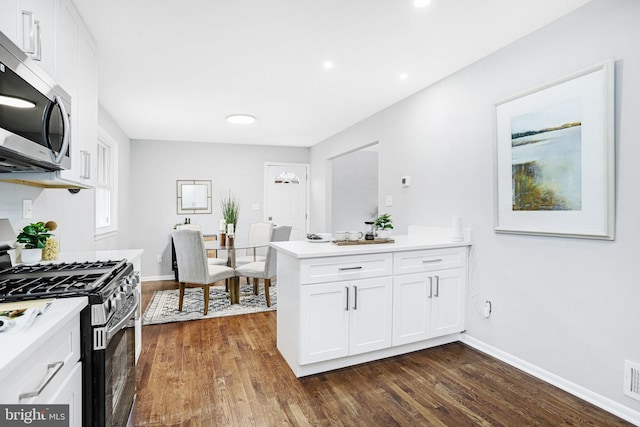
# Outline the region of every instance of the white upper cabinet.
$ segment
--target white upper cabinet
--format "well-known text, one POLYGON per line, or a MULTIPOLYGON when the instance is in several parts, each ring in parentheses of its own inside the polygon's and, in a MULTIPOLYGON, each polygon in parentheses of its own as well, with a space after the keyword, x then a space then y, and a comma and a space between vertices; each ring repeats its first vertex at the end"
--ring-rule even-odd
POLYGON ((49 75, 55 77, 56 67, 56 37, 59 7, 59 0, 3 0, 0 4, 0 30, 22 50, 32 58, 49 75))
POLYGON ((58 59, 58 83, 72 96, 71 127, 71 151, 72 165, 71 169, 62 172, 62 178, 77 182, 84 187, 94 187, 96 182, 97 122, 98 99, 97 92, 97 53, 95 45, 91 37, 73 3, 69 0, 62 0, 60 14, 61 29, 58 33, 59 54, 58 59))
MULTIPOLYGON (((58 172, 61 178, 68 184, 82 188, 92 188, 96 185, 97 158, 97 130, 98 100, 97 77, 97 49, 93 40, 74 4, 71 0, 0 0, 0 30, 35 61, 35 63, 71 96, 71 133, 70 152, 72 164, 71 169, 58 172)), ((21 178, 28 180, 26 176, 21 178)))

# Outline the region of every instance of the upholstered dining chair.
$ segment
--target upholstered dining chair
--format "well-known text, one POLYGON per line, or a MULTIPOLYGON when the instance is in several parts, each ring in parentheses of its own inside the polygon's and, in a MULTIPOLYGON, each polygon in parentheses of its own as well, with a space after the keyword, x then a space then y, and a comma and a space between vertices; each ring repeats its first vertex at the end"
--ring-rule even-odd
MULTIPOLYGON (((217 258, 217 250, 213 249, 207 249, 206 254, 207 252, 208 261, 209 265, 227 265, 227 259, 223 258, 217 258)), ((203 235, 204 242, 211 241, 217 241, 217 235, 213 234, 214 235, 203 235)))
MULTIPOLYGON (((252 262, 236 267, 236 276, 242 277, 253 278, 254 293, 257 294, 259 280, 263 278, 264 282, 265 297, 267 307, 271 307, 269 288, 271 284, 271 279, 275 277, 277 268, 276 259, 276 250, 269 246, 266 253, 265 260, 252 262)), ((287 241, 289 240, 292 228, 291 226, 277 226, 272 229, 270 242, 287 241)))
POLYGON ((204 314, 208 314, 209 296, 209 287, 218 281, 229 279, 235 276, 234 269, 226 266, 209 264, 202 234, 199 230, 181 229, 172 231, 172 235, 175 248, 178 267, 179 297, 178 310, 182 312, 185 289, 185 287, 202 287, 204 294, 204 314))
POLYGON ((256 223, 252 223, 249 228, 248 245, 253 247, 247 249, 245 255, 240 256, 236 256, 236 266, 258 261, 265 261, 266 257, 267 247, 271 237, 273 226, 273 224, 269 222, 260 222, 256 223))

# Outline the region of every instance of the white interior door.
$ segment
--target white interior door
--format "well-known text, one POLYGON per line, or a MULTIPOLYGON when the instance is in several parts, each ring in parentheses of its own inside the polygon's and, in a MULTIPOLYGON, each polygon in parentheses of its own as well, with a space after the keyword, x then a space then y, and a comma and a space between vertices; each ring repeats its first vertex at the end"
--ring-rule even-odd
POLYGON ((284 164, 266 163, 265 168, 265 219, 272 222, 276 225, 292 225, 292 231, 290 240, 301 240, 305 238, 307 231, 308 181, 308 165, 302 164, 284 164))

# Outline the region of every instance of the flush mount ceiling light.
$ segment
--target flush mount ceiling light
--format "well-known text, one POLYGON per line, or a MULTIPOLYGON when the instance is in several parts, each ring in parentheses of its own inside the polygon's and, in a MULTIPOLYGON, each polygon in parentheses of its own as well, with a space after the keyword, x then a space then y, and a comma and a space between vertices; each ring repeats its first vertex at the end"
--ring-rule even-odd
POLYGON ((255 122, 256 121, 256 117, 251 115, 245 114, 231 114, 226 117, 226 119, 229 123, 236 124, 250 124, 255 122))
POLYGON ((408 74, 406 73, 402 73, 398 76, 400 80, 406 80, 408 78, 408 74))
POLYGON ((0 105, 3 105, 18 108, 35 108, 35 103, 23 99, 11 97, 0 95, 0 105))
POLYGON ((333 68, 334 65, 333 62, 329 61, 325 61, 323 65, 325 69, 329 69, 333 68))
POLYGON ((428 6, 431 2, 431 0, 415 0, 414 2, 414 6, 420 8, 428 6))

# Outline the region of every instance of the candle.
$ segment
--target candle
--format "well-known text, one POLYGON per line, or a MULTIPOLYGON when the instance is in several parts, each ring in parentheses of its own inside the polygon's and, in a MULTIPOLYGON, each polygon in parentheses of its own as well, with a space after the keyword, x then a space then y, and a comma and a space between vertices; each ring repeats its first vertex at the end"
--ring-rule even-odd
POLYGON ((224 219, 221 219, 220 221, 219 230, 220 232, 224 232, 226 227, 226 224, 224 219))
POLYGON ((453 230, 452 237, 452 241, 458 242, 464 240, 463 232, 462 227, 462 218, 458 216, 453 218, 452 226, 453 230))
POLYGON ((234 234, 234 225, 232 224, 228 224, 227 227, 227 234, 232 235, 234 234))

